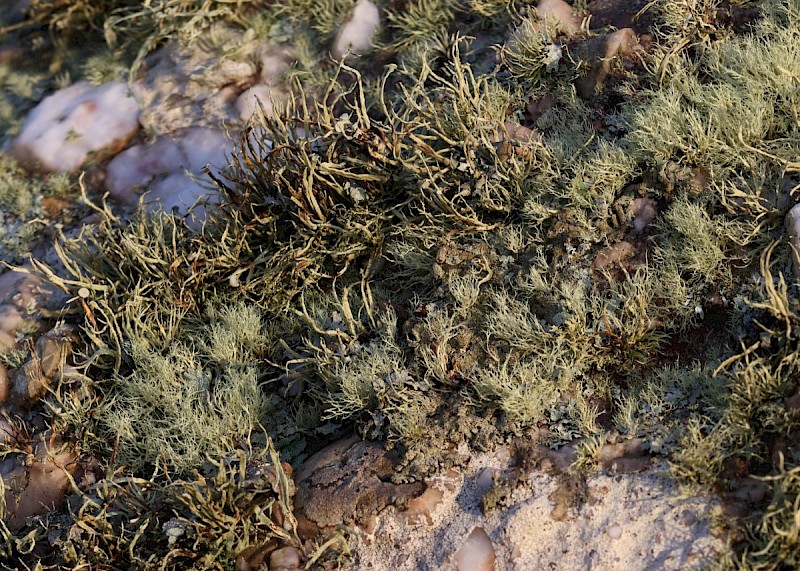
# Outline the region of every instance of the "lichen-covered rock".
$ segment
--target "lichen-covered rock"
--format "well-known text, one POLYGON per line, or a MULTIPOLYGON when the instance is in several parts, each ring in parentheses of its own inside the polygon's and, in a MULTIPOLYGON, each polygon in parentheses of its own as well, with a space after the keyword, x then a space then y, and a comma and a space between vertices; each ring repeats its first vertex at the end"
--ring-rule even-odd
POLYGON ((106 151, 111 153, 123 147, 139 128, 139 110, 136 101, 130 97, 126 83, 116 82, 93 86, 85 82, 78 82, 47 97, 29 114, 18 137, 13 142, 10 151, 12 155, 23 163, 33 166, 38 166, 47 171, 76 172, 91 153, 106 151))
POLYGON ((149 133, 157 135, 195 126, 218 128, 249 118, 247 111, 255 108, 254 95, 259 95, 264 105, 269 105, 270 97, 261 97, 265 86, 270 88, 274 100, 286 100, 286 91, 280 87, 284 74, 293 58, 288 50, 261 42, 246 42, 241 33, 227 28, 215 27, 213 31, 215 42, 195 42, 189 47, 174 41, 147 57, 144 67, 133 83, 133 93, 142 108, 141 123, 149 133), (214 43, 218 44, 226 42, 237 47, 235 60, 225 56, 221 48, 207 47, 214 43), (261 86, 255 91, 247 91, 256 86, 261 86))
POLYGON ((635 53, 635 48, 639 42, 635 33, 631 28, 624 28, 613 33, 587 40, 580 45, 574 54, 575 59, 588 63, 588 71, 576 80, 576 86, 579 94, 586 99, 590 98, 599 92, 608 76, 615 58, 619 56, 629 56, 635 53))
POLYGON ((393 463, 389 453, 378 444, 360 441, 356 437, 332 443, 305 461, 296 474, 297 492, 295 498, 295 506, 299 524, 298 533, 302 536, 313 537, 321 530, 343 524, 365 524, 371 517, 390 505, 402 506, 412 498, 422 493, 425 487, 422 482, 407 484, 394 484, 387 480, 393 471, 393 463))

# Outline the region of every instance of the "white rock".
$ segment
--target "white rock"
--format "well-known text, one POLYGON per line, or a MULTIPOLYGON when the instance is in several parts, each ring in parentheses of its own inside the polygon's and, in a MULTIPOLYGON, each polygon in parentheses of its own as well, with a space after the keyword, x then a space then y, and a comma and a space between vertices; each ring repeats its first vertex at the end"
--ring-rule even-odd
POLYGON ((186 160, 177 142, 169 137, 161 137, 151 144, 136 145, 124 151, 115 157, 109 164, 107 168, 106 187, 114 198, 126 204, 133 205, 139 200, 131 191, 136 187, 145 186, 156 177, 174 172, 186 160))
MULTIPOLYGON (((203 172, 205 165, 211 165, 213 172, 219 173, 219 169, 227 163, 226 156, 231 150, 232 145, 222 132, 212 129, 194 127, 161 137, 151 144, 134 146, 115 157, 109 164, 107 169, 106 186, 113 197, 124 204, 133 207, 139 202, 140 190, 150 191, 145 198, 146 207, 153 212, 160 207, 167 211, 176 208, 179 215, 186 215, 190 207, 202 198, 214 203, 217 197, 214 185, 203 172)), ((193 213, 198 220, 203 219, 205 212, 201 207, 193 213)))
POLYGON ((380 15, 377 7, 369 0, 358 0, 354 8, 350 19, 339 31, 332 49, 332 54, 337 60, 349 54, 362 55, 372 46, 372 38, 380 25, 380 15))
POLYGON ((116 82, 93 86, 85 82, 79 82, 47 97, 28 115, 20 134, 11 146, 11 154, 23 162, 40 164, 46 171, 71 172, 77 171, 90 153, 120 145, 129 140, 138 128, 139 110, 137 103, 129 94, 126 83, 116 82))

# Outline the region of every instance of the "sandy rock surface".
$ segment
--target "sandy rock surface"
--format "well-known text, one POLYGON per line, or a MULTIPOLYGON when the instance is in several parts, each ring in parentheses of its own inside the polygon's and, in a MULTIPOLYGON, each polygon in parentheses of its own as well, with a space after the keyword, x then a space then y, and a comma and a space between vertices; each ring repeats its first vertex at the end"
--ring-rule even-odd
POLYGON ((481 512, 481 499, 491 481, 482 476, 488 468, 499 474, 508 463, 494 453, 473 458, 457 480, 445 479, 454 485, 431 484, 442 492, 443 500, 433 507, 429 520, 410 524, 404 513, 389 509, 380 516, 372 535, 362 534, 355 569, 361 571, 385 569, 400 570, 432 569, 563 570, 664 570, 697 569, 710 562, 717 551, 724 549, 724 543, 711 535, 710 518, 719 504, 719 499, 705 497, 684 498, 666 475, 667 465, 660 463, 639 474, 609 475, 600 473, 590 476, 582 487, 585 497, 576 497, 560 522, 554 519, 564 478, 535 470, 527 475, 528 485, 513 492, 512 507, 497 509, 484 516, 481 512))

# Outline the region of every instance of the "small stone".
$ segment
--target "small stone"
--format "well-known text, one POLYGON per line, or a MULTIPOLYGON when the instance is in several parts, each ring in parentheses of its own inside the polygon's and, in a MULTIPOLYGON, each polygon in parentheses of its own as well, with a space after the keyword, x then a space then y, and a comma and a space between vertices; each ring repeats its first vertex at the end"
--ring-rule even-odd
POLYGON ((296 548, 290 547, 283 547, 275 551, 270 555, 269 564, 269 571, 287 571, 299 568, 302 560, 301 553, 296 548))
POLYGON ((640 233, 654 220, 657 215, 657 206, 655 201, 646 197, 641 197, 633 200, 630 206, 630 212, 634 217, 634 227, 636 234, 640 233))
POLYGON ((593 270, 600 270, 612 264, 618 264, 633 256, 636 251, 634 246, 629 242, 625 241, 621 241, 605 248, 598 253, 592 263, 593 270))
POLYGON ((617 540, 621 538, 623 532, 622 527, 618 524, 611 524, 607 529, 607 533, 611 539, 617 540))
POLYGON ((491 571, 495 569, 496 557, 494 548, 488 535, 482 527, 475 527, 453 557, 458 571, 491 571))
POLYGON ((278 89, 263 84, 259 84, 245 90, 238 98, 236 102, 236 107, 242 120, 247 120, 260 109, 263 110, 264 116, 268 118, 273 117, 276 113, 276 107, 279 108, 285 104, 287 99, 287 95, 278 89))
POLYGON ((487 490, 492 487, 494 482, 497 471, 495 468, 487 467, 482 470, 478 476, 476 483, 479 488, 487 490))

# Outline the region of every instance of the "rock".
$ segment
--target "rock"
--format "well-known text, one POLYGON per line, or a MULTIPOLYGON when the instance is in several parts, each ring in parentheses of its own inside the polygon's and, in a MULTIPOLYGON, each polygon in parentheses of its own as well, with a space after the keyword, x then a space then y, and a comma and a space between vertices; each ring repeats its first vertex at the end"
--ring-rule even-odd
POLYGON ((321 530, 343 524, 366 524, 370 517, 380 512, 389 505, 404 507, 410 499, 421 494, 426 486, 421 482, 406 484, 394 484, 387 480, 393 471, 393 463, 389 454, 378 444, 360 441, 356 437, 333 443, 310 457, 298 470, 295 479, 297 490, 295 501, 295 509, 299 524, 298 533, 306 537, 313 537, 321 530))
POLYGON ((644 458, 649 463, 649 458, 645 457, 644 443, 639 437, 622 442, 613 444, 609 443, 603 445, 598 454, 596 460, 604 469, 611 469, 621 459, 626 458, 630 459, 639 458, 644 458))
MULTIPOLYGON (((227 164, 226 157, 231 150, 232 144, 221 131, 199 127, 194 127, 157 138, 153 143, 133 146, 115 157, 107 167, 106 186, 111 196, 129 207, 134 207, 139 201, 141 190, 148 190, 145 200, 146 208, 151 211, 161 208, 168 212, 175 208, 179 215, 185 216, 191 206, 201 199, 213 203, 219 199, 212 181, 202 172, 207 163, 212 166, 212 172, 220 173, 218 168, 227 164)), ((192 213, 200 220, 204 218, 205 211, 201 206, 192 213)))
MULTIPOLYGON (((0 363, 0 405, 5 404, 9 397, 11 393, 11 388, 12 386, 9 377, 7 368, 4 364, 0 363)), ((0 434, 0 440, 2 440, 2 434, 0 434)))
POLYGON ((334 42, 331 52, 335 60, 351 55, 361 56, 368 51, 372 44, 372 38, 380 25, 380 14, 377 7, 369 0, 358 0, 352 12, 350 19, 340 29, 334 42))
POLYGON ((537 16, 543 21, 557 24, 558 28, 569 35, 576 33, 581 28, 581 19, 576 16, 571 6, 562 0, 539 0, 536 7, 537 16))
POLYGON ((444 492, 434 487, 429 487, 422 495, 410 501, 405 511, 407 524, 417 524, 422 523, 423 519, 429 526, 433 524, 432 515, 438 505, 440 505, 444 496, 444 492))
POLYGON ((36 276, 22 271, 10 270, 0 275, 0 304, 6 304, 11 305, 27 318, 43 312, 49 312, 61 310, 70 296, 66 293, 36 276))
MULTIPOLYGON (((259 72, 256 58, 249 57, 257 48, 257 44, 241 47, 238 51, 241 55, 240 62, 223 57, 223 49, 203 48, 215 42, 195 41, 189 47, 174 40, 145 59, 144 70, 136 78, 132 85, 132 91, 142 110, 140 121, 149 134, 160 135, 195 126, 219 129, 223 124, 236 123, 239 117, 233 105, 240 93, 259 79, 259 72)), ((241 34, 231 30, 215 27, 206 34, 227 37, 232 44, 241 39, 241 34)))
POLYGON ((614 523, 614 524, 609 525, 606 531, 609 537, 615 540, 621 538, 623 532, 622 527, 618 524, 614 523))
POLYGON ((37 341, 34 353, 29 361, 18 371, 13 391, 14 401, 18 404, 27 406, 44 396, 51 385, 56 374, 66 361, 72 350, 74 327, 63 325, 53 329, 40 337, 37 341))
POLYGON ((521 143, 528 143, 541 141, 542 139, 541 135, 534 130, 514 122, 506 121, 503 126, 504 129, 507 134, 507 139, 513 141, 521 143))
POLYGON ((301 568, 302 555, 298 549, 291 547, 283 547, 272 552, 269 559, 269 571, 293 571, 301 568))
POLYGON ((600 251, 592 262, 592 268, 595 270, 601 270, 606 267, 613 264, 619 264, 623 262, 634 255, 636 251, 635 247, 629 241, 622 241, 607 247, 600 251))
POLYGON ((276 115, 275 107, 279 108, 285 105, 288 98, 286 93, 264 84, 259 84, 245 90, 238 98, 236 102, 236 108, 242 120, 248 120, 259 108, 259 102, 266 118, 276 115))
POLYGON ((657 205, 655 201, 646 197, 641 197, 633 200, 629 208, 630 213, 634 218, 634 232, 637 234, 641 233, 657 216, 657 205))
POLYGON ((11 530, 20 530, 26 523, 27 518, 44 514, 58 507, 70 485, 70 476, 74 475, 78 467, 76 454, 69 447, 64 447, 51 438, 49 442, 42 440, 35 446, 34 461, 28 468, 21 466, 3 477, 6 490, 6 520, 11 530))
POLYGON ((25 321, 17 308, 9 304, 5 304, 0 307, 0 354, 6 354, 20 347, 17 341, 18 331, 25 321))
POLYGON ((634 48, 638 43, 637 36, 631 28, 624 28, 610 34, 589 39, 581 44, 574 52, 574 60, 586 62, 589 66, 589 71, 575 81, 579 95, 585 99, 589 99, 599 92, 609 74, 614 59, 620 56, 628 56, 634 54, 634 48))
POLYGON ((458 571, 492 571, 495 569, 496 559, 495 550, 489 537, 482 527, 475 527, 462 545, 454 555, 454 562, 458 571))
POLYGON ((122 148, 133 137, 139 126, 139 110, 135 100, 131 98, 126 83, 116 82, 93 86, 85 82, 78 82, 47 97, 29 114, 22 127, 20 134, 11 145, 10 152, 17 159, 30 166, 39 166, 47 171, 64 172, 76 172, 91 153, 106 151, 113 153, 122 148))
POLYGON ((259 60, 261 65, 260 76, 260 83, 267 86, 275 86, 280 85, 283 81, 283 77, 295 59, 292 53, 289 49, 268 44, 264 44, 259 49, 259 60))

